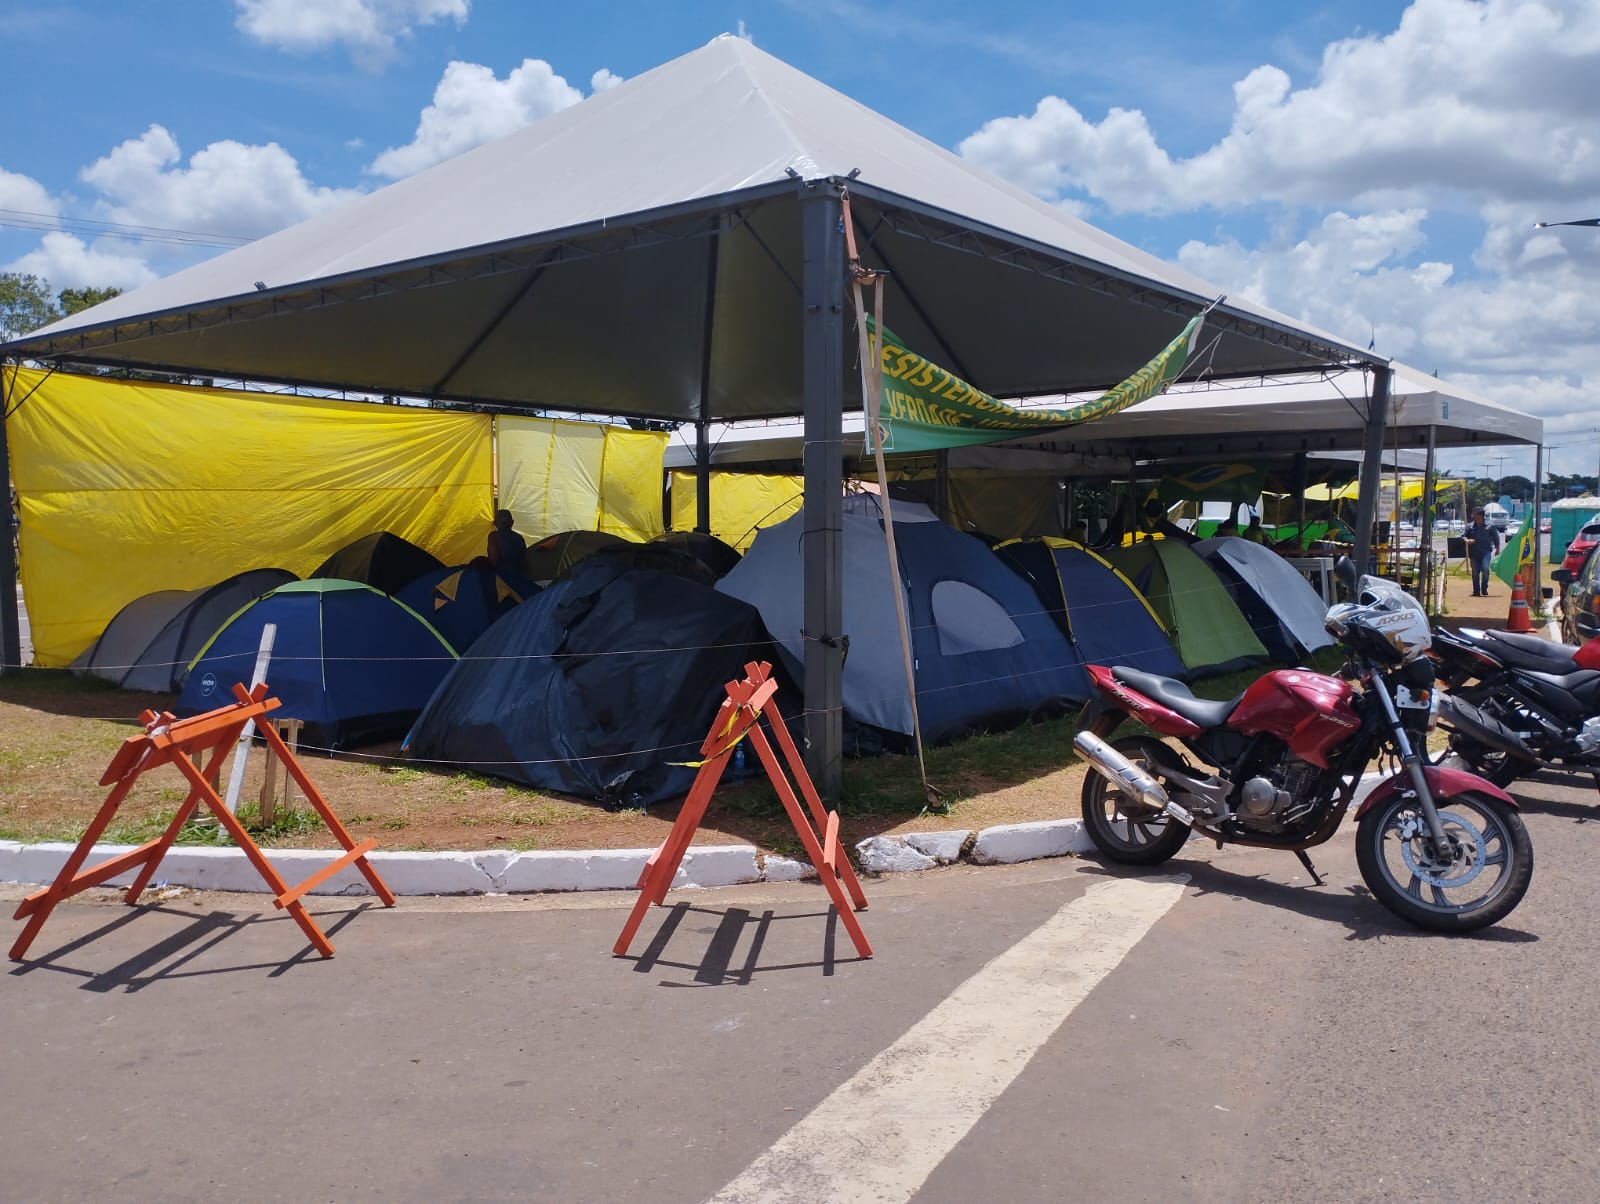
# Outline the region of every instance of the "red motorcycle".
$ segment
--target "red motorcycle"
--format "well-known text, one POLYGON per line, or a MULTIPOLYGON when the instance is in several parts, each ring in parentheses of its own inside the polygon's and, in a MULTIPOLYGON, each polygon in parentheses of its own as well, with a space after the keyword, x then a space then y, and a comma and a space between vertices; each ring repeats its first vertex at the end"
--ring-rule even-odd
POLYGON ((1178 680, 1120 667, 1088 666, 1096 694, 1074 745, 1093 767, 1083 786, 1082 815, 1090 840, 1108 860, 1150 866, 1173 857, 1194 831, 1217 842, 1294 851, 1318 886, 1323 883, 1305 851, 1333 837, 1370 762, 1386 755, 1400 767, 1369 794, 1357 811, 1356 853, 1362 877, 1380 903, 1420 928, 1465 932, 1495 923, 1516 908, 1532 879, 1533 847, 1513 799, 1500 788, 1469 772, 1427 764, 1420 754, 1438 711, 1427 619, 1418 604, 1390 581, 1356 575, 1346 559, 1340 575, 1357 600, 1330 609, 1326 626, 1346 650, 1347 663, 1340 678, 1300 669, 1269 671, 1231 702, 1200 699, 1178 680), (1106 739, 1131 718, 1154 732, 1106 739), (1206 766, 1197 768, 1171 741, 1206 766))

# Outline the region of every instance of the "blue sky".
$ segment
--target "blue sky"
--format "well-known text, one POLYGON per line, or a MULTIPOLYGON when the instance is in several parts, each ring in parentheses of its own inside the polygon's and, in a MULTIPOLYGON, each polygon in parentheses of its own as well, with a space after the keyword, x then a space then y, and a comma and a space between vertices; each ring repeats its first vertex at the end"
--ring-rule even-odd
MULTIPOLYGON (((1204 6, 1131 0, 1114 5, 1011 0, 986 4, 776 0, 718 3, 548 5, 497 0, 201 0, 117 4, 0 0, 9 87, 0 140, 0 267, 42 274, 56 286, 140 284, 216 249, 128 237, 133 226, 196 232, 218 242, 258 236, 407 174, 732 31, 914 130, 1126 239, 1243 294, 1379 350, 1546 418, 1555 469, 1595 472, 1600 455, 1600 309, 1591 301, 1600 271, 1600 229, 1533 230, 1533 221, 1600 215, 1600 0, 1428 0, 1331 4, 1223 0, 1204 6)), ((1515 452, 1504 469, 1531 471, 1531 454, 1515 452)), ((1481 453, 1452 466, 1481 472, 1481 453)))

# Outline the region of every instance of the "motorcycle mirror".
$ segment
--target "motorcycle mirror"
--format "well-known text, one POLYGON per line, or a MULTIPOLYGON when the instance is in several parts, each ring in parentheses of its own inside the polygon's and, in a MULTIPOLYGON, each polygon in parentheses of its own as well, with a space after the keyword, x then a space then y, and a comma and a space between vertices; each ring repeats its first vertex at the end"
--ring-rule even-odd
POLYGON ((1564 586, 1570 586, 1573 580, 1573 575, 1570 569, 1562 568, 1557 568, 1550 573, 1551 579, 1557 583, 1564 586))
POLYGON ((1348 555, 1341 555, 1337 560, 1334 566, 1334 575, 1351 595, 1355 593, 1359 576, 1354 563, 1348 555))

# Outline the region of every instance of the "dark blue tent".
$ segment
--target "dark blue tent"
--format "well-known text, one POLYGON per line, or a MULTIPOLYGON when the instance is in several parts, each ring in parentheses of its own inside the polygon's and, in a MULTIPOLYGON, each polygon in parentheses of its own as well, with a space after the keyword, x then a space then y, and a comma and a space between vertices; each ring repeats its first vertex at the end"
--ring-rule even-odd
POLYGON ((232 684, 250 682, 265 624, 276 624, 275 642, 266 678, 270 693, 284 704, 272 717, 305 720, 302 743, 331 748, 348 747, 402 735, 456 659, 448 644, 419 614, 391 597, 361 583, 326 579, 289 583, 248 604, 219 631, 193 662, 175 711, 184 716, 233 702, 232 684))
POLYGON ((1012 541, 999 545, 994 551, 1030 583, 1061 631, 1073 644, 1085 664, 1120 665, 1162 675, 1184 678, 1188 673, 1159 619, 1141 594, 1121 572, 1097 554, 1071 541, 1048 538, 1012 541))
MULTIPOLYGON (((904 592, 911 634, 918 713, 924 738, 932 742, 998 726, 1086 699, 1089 686, 1077 654, 1045 612, 1033 590, 982 542, 929 517, 894 523, 900 569, 895 584, 904 592)), ((876 513, 845 511, 841 535, 844 564, 843 633, 848 638, 842 682, 844 707, 850 718, 889 733, 911 734, 911 714, 881 518, 876 513)), ((760 532, 740 563, 717 584, 719 590, 757 605, 772 636, 786 652, 792 670, 803 662, 802 522, 798 515, 760 532)), ((896 516, 903 511, 928 515, 926 509, 897 504, 896 516)))
POLYGON ((631 567, 622 559, 598 554, 572 566, 564 577, 493 625, 444 679, 406 739, 406 750, 418 757, 457 764, 533 786, 591 797, 613 806, 640 806, 684 793, 696 772, 677 763, 694 760, 724 695, 723 684, 740 677, 745 662, 771 657, 759 616, 752 607, 677 575, 631 567))
POLYGON ((464 652, 499 618, 540 589, 531 583, 523 583, 521 589, 495 571, 485 559, 464 566, 444 567, 426 573, 397 592, 395 598, 420 614, 442 635, 458 654, 464 652))

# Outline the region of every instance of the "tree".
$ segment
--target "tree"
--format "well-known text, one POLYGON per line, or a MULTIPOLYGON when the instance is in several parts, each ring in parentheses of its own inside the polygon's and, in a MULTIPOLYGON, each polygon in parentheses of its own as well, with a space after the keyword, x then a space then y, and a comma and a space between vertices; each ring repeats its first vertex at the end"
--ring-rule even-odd
POLYGON ((67 316, 77 313, 121 294, 123 290, 115 287, 105 287, 99 288, 86 287, 74 289, 62 289, 59 295, 58 306, 61 316, 67 316))
POLYGON ((1501 494, 1523 501, 1532 501, 1533 486, 1531 479, 1518 475, 1509 475, 1499 479, 1498 488, 1501 494))
POLYGON ((48 282, 35 275, 7 272, 0 274, 0 341, 8 341, 45 325, 61 316, 48 282))

